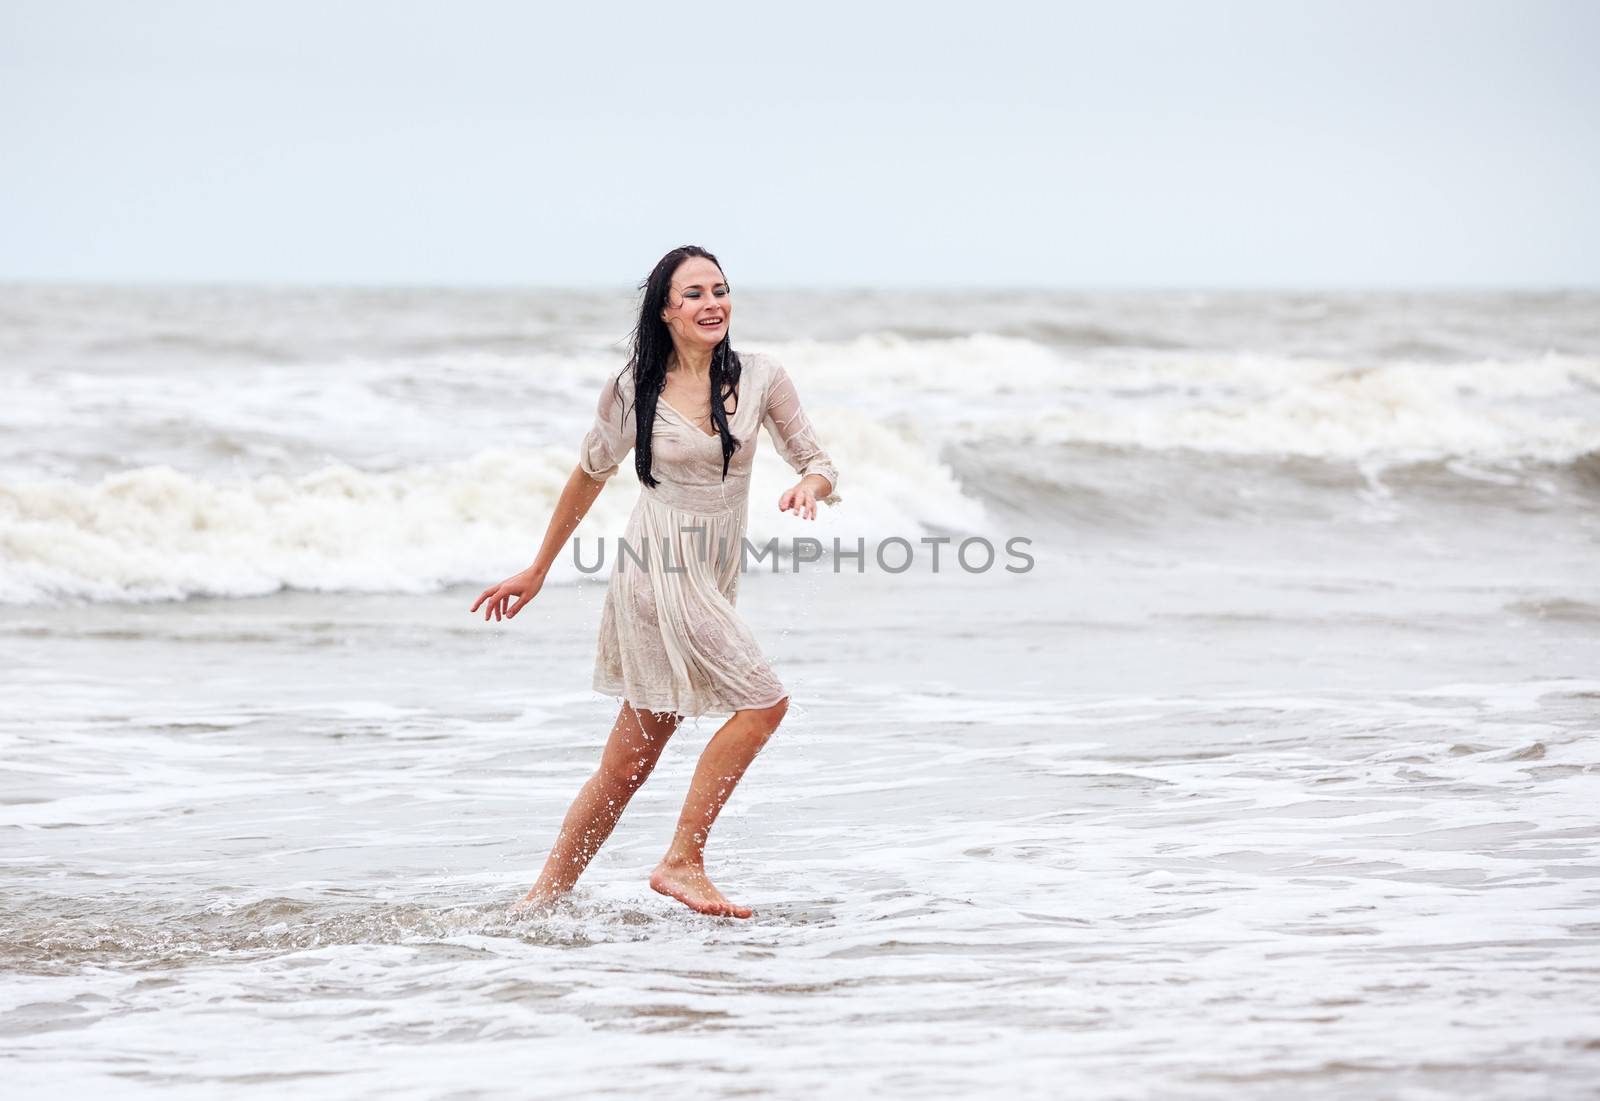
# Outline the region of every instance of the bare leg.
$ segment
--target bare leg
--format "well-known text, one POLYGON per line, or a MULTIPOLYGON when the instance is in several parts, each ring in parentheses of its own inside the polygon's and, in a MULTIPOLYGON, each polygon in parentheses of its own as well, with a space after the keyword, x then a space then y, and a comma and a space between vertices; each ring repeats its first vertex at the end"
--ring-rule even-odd
POLYGON ((610 734, 598 769, 585 783, 571 805, 541 873, 532 889, 512 910, 551 901, 569 891, 610 834, 632 796, 650 775, 665 745, 682 718, 676 714, 662 715, 623 704, 610 734))
POLYGON ((704 867, 704 849, 712 824, 750 763, 783 719, 788 703, 787 697, 769 708, 739 710, 712 736, 700 758, 669 851, 651 875, 650 884, 657 891, 677 899, 698 912, 748 918, 753 911, 730 901, 708 880, 704 867))

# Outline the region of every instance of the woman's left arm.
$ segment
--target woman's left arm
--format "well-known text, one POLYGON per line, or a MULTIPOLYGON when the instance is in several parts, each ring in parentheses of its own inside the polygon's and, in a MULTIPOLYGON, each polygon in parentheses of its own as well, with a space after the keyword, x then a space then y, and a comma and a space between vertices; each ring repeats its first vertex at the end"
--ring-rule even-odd
POLYGON ((790 511, 809 519, 815 519, 817 500, 833 506, 841 503, 837 492, 838 476, 836 468, 824 449, 803 409, 794 383, 782 365, 774 363, 772 380, 767 395, 763 421, 773 442, 787 463, 802 476, 800 481, 781 495, 778 505, 780 511, 790 511))

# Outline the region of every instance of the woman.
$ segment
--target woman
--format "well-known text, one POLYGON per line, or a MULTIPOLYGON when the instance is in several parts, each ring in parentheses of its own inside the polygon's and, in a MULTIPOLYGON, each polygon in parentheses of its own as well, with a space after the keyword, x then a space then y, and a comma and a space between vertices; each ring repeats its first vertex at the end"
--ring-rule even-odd
POLYGON ((650 877, 652 888, 704 913, 748 918, 752 910, 729 901, 705 875, 704 849, 712 824, 743 773, 787 713, 788 696, 735 607, 747 512, 747 495, 758 430, 762 426, 801 480, 781 494, 777 508, 814 520, 818 498, 836 505, 837 474, 802 410, 793 384, 781 366, 765 355, 736 354, 730 345, 731 295, 720 266, 710 252, 688 245, 664 255, 642 286, 643 296, 629 364, 601 393, 597 412, 533 566, 481 594, 470 610, 500 619, 513 617, 537 594, 552 563, 630 448, 642 489, 614 563, 601 621, 593 687, 623 700, 599 766, 574 800, 536 884, 517 906, 548 903, 571 889, 654 766, 667 740, 685 717, 732 712, 703 750, 670 847, 650 877))

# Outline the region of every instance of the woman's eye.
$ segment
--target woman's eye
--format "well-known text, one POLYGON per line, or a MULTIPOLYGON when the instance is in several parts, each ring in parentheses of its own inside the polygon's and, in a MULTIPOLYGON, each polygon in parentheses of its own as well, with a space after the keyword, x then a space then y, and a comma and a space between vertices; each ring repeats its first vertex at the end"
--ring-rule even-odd
POLYGON ((729 293, 729 288, 725 287, 719 287, 715 292, 718 297, 726 297, 729 293))
POLYGON ((696 292, 686 292, 684 296, 685 299, 696 298, 700 297, 699 292, 695 291, 696 292))

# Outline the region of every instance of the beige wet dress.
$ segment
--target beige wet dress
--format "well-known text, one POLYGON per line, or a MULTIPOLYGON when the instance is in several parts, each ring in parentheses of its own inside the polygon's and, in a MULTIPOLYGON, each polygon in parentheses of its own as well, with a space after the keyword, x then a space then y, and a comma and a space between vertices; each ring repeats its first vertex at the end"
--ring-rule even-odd
MULTIPOLYGON (((799 475, 820 474, 836 489, 839 476, 804 413, 791 378, 777 360, 760 353, 740 353, 741 371, 736 411, 728 415, 730 432, 739 443, 723 480, 720 438, 703 430, 664 400, 658 400, 652 438, 654 489, 643 486, 621 542, 610 541, 606 551, 613 567, 601 618, 593 688, 641 709, 692 717, 774 705, 788 695, 735 606, 747 519, 749 482, 760 428, 764 427, 780 454, 799 475)), ((594 425, 583 440, 580 463, 586 474, 603 481, 614 475, 635 444, 634 379, 626 369, 603 386, 594 425)), ((837 505, 837 493, 822 499, 837 505)))

